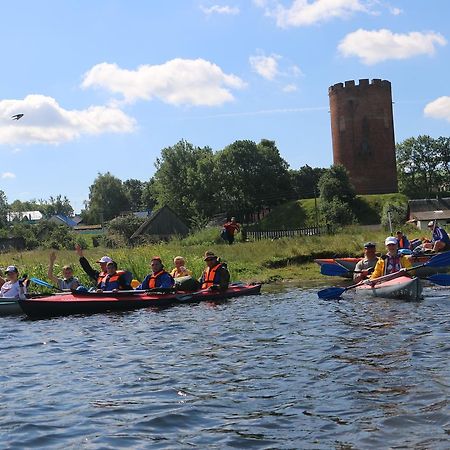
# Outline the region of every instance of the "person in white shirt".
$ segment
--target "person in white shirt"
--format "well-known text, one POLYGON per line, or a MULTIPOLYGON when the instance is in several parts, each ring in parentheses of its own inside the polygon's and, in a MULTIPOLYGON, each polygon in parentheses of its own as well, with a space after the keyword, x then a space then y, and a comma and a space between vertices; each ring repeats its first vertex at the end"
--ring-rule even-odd
POLYGON ((26 298, 26 287, 24 286, 23 281, 18 279, 18 270, 16 266, 10 265, 12 266, 8 266, 5 272, 6 274, 6 280, 0 277, 0 298, 20 299, 22 300, 26 298))

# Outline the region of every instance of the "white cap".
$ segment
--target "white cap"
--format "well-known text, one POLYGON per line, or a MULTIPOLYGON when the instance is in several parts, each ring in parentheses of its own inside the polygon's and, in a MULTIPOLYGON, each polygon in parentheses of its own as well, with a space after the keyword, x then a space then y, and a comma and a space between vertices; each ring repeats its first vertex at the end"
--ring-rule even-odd
POLYGON ((110 257, 106 256, 104 256, 100 258, 97 262, 98 263, 108 263, 113 261, 110 257))
POLYGON ((385 239, 385 244, 386 246, 390 244, 393 244, 398 245, 398 240, 394 237, 390 236, 385 239))
POLYGON ((12 272, 14 272, 18 273, 18 270, 15 265, 11 265, 6 268, 5 273, 12 272))
POLYGON ((434 227, 435 226, 435 222, 433 221, 429 221, 427 226, 430 227, 434 227))

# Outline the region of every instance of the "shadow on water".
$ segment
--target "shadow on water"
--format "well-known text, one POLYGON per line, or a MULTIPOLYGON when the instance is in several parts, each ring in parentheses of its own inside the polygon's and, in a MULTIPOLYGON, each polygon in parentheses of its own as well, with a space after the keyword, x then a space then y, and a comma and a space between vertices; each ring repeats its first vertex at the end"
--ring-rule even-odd
POLYGON ((357 298, 349 292, 339 301, 319 300, 316 291, 325 285, 265 285, 263 295, 232 300, 217 304, 182 305, 160 310, 144 310, 30 321, 17 317, 1 317, 0 391, 0 445, 4 448, 189 448, 367 448, 447 448, 450 430, 449 399, 449 327, 450 297, 444 289, 425 289, 425 300, 417 303, 357 298))

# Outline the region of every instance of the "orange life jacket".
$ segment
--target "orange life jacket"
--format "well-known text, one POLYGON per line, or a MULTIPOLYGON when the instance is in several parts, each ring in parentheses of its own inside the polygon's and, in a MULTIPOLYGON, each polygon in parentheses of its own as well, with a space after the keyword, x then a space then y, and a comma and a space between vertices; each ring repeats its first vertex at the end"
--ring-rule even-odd
POLYGON ((202 289, 204 289, 208 288, 214 284, 215 279, 217 271, 222 267, 222 264, 218 263, 217 265, 211 268, 209 266, 203 273, 203 278, 202 289))
POLYGON ((165 270, 162 270, 155 274, 153 272, 149 280, 149 289, 152 289, 156 287, 156 282, 158 277, 165 273, 165 270))
POLYGON ((103 280, 104 278, 107 274, 106 270, 105 272, 99 272, 97 279, 97 286, 99 286, 103 280))
POLYGON ((116 271, 116 273, 110 277, 109 276, 108 274, 105 275, 102 280, 100 285, 101 289, 107 287, 109 291, 110 290, 116 289, 120 289, 119 278, 121 275, 125 274, 125 271, 121 270, 120 271, 116 271))

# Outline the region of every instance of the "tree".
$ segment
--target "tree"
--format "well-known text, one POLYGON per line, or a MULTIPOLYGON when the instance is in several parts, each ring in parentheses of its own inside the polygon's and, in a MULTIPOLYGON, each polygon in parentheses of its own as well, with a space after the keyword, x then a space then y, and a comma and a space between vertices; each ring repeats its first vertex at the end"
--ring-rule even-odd
POLYGON ((142 191, 142 195, 141 199, 143 207, 146 210, 153 210, 157 202, 156 198, 154 196, 154 180, 155 179, 151 178, 148 182, 144 182, 142 191))
POLYGON ((139 180, 135 179, 130 179, 123 182, 123 186, 126 194, 129 200, 131 211, 140 211, 143 207, 143 192, 145 185, 145 183, 139 180))
POLYGON ((340 165, 333 165, 330 169, 323 174, 319 180, 318 185, 320 193, 320 197, 322 201, 332 201, 336 198, 341 200, 341 201, 350 205, 355 200, 355 191, 350 181, 348 173, 344 166, 340 165))
POLYGON ((241 140, 233 143, 216 154, 217 170, 221 177, 217 180, 218 194, 218 204, 221 210, 227 211, 242 216, 249 213, 258 211, 264 207, 270 207, 278 204, 293 196, 288 171, 288 164, 281 157, 273 141, 263 140, 258 144, 248 140, 241 140))
POLYGON ((121 180, 108 173, 103 174, 99 174, 90 187, 89 200, 86 204, 86 208, 82 213, 83 218, 89 223, 107 221, 119 215, 121 212, 130 210, 130 203, 125 189, 121 180))
POLYGON ((353 187, 350 182, 347 170, 341 165, 335 165, 322 175, 318 183, 320 194, 320 210, 327 223, 345 225, 350 224, 356 221, 352 208, 353 208, 355 197, 355 192, 353 187))
POLYGON ((446 173, 448 178, 450 163, 450 155, 448 138, 440 138, 436 140, 427 135, 423 135, 416 138, 409 138, 402 142, 396 145, 397 167, 400 192, 411 198, 430 198, 437 194, 442 188, 444 182, 449 179, 444 177, 446 173))
POLYGON ((208 147, 195 147, 183 139, 173 146, 163 149, 155 164, 156 170, 151 190, 159 206, 168 205, 181 216, 189 220, 198 215, 210 216, 216 208, 215 175, 214 158, 212 150, 208 147))
POLYGON ((5 194, 1 189, 0 192, 0 228, 3 228, 7 226, 7 220, 9 209, 8 203, 7 202, 7 198, 5 194))
POLYGON ((50 217, 58 214, 68 216, 73 216, 74 211, 69 201, 65 195, 63 199, 62 196, 58 194, 56 198, 50 197, 48 202, 44 201, 41 205, 37 205, 38 209, 47 217, 50 217))
POLYGON ((318 186, 318 182, 320 178, 328 169, 324 168, 312 168, 308 165, 306 165, 301 167, 297 170, 290 170, 289 173, 291 180, 292 188, 295 194, 295 197, 304 199, 309 198, 313 198, 318 195, 319 191, 318 186))

